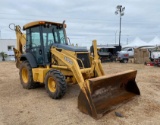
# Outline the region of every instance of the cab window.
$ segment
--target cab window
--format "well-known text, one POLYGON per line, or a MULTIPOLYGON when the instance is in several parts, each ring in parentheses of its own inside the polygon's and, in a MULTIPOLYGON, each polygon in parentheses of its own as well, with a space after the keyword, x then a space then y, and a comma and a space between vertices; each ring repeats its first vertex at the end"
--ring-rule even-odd
POLYGON ((40 32, 39 27, 34 27, 32 28, 31 29, 31 46, 33 47, 37 47, 41 45, 40 36, 40 32))

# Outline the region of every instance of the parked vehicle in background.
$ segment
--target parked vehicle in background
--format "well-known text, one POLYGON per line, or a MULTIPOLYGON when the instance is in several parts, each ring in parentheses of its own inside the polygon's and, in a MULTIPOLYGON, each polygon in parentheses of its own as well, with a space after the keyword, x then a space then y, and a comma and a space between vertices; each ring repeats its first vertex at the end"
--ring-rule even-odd
POLYGON ((103 62, 116 61, 117 53, 117 51, 119 51, 121 47, 122 46, 110 45, 97 45, 98 53, 99 56, 102 63, 103 62))
POLYGON ((158 50, 159 51, 155 50, 151 50, 150 53, 150 59, 154 64, 154 66, 160 66, 160 51, 158 50))
POLYGON ((154 66, 160 66, 160 57, 156 59, 154 59, 154 66))
POLYGON ((125 48, 121 50, 124 51, 128 52, 129 56, 130 57, 134 57, 134 48, 125 48))
POLYGON ((113 61, 114 57, 113 59, 113 52, 115 48, 115 47, 112 46, 111 48, 111 46, 107 47, 102 46, 104 47, 97 47, 98 51, 98 54, 100 58, 101 62, 113 61))
POLYGON ((148 62, 143 63, 146 65, 149 64, 149 65, 153 64, 155 66, 160 66, 160 46, 158 46, 154 48, 150 48, 148 49, 149 53, 149 57, 150 61, 148 62))
POLYGON ((160 51, 151 51, 150 54, 150 60, 152 61, 156 59, 160 58, 160 51))
POLYGON ((125 63, 127 63, 129 59, 129 53, 126 51, 120 51, 118 52, 117 53, 117 59, 115 60, 125 63))

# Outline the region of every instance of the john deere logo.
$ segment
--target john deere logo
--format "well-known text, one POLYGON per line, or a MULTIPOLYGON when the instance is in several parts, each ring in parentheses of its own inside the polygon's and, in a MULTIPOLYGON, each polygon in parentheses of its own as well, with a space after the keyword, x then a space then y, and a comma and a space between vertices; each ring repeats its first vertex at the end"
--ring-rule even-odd
POLYGON ((67 57, 64 57, 65 60, 72 65, 73 65, 73 63, 71 59, 67 57))

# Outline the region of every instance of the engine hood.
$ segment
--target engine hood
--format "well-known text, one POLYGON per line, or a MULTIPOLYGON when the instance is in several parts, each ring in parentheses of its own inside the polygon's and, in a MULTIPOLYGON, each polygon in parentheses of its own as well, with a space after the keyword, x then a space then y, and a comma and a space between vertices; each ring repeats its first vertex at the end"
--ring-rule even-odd
POLYGON ((88 52, 87 47, 81 47, 68 45, 60 44, 53 44, 52 46, 59 48, 60 48, 71 51, 76 52, 88 52))

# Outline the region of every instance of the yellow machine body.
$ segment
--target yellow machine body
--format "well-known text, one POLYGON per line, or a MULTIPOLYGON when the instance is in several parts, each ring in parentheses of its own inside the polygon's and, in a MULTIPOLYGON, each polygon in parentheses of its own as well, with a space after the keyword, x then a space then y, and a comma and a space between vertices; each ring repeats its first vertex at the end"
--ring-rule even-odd
MULTIPOLYGON (((138 88, 135 80, 137 71, 133 70, 127 71, 109 76, 104 73, 102 66, 97 53, 97 43, 94 39, 92 43, 94 51, 93 56, 88 52, 74 52, 63 48, 51 47, 49 51, 51 54, 51 63, 50 65, 35 67, 37 68, 32 68, 32 74, 34 82, 39 82, 43 84, 47 73, 48 72, 52 69, 54 69, 60 71, 65 77, 66 83, 71 83, 80 85, 79 86, 81 91, 79 96, 78 99, 78 108, 84 113, 88 114, 94 118, 97 119, 99 118, 108 112, 114 109, 121 104, 122 104, 136 95, 140 95, 140 92, 138 88), (76 54, 83 54, 85 53, 89 59, 90 67, 86 68, 84 68, 83 60, 78 58, 76 54), (81 63, 81 65, 78 64, 81 63)), ((20 33, 20 28, 16 25, 15 29, 17 37, 17 49, 13 49, 15 50, 16 62, 16 66, 19 68, 22 62, 20 58, 23 53, 22 49, 26 42, 25 40, 26 36, 26 35, 21 32, 20 33)), ((27 24, 23 28, 24 30, 31 27, 44 24, 43 23, 43 21, 38 21, 27 24)), ((55 25, 60 25, 60 23, 49 22, 47 23, 51 23, 55 25)), ((48 79, 52 82, 50 83, 56 84, 51 80, 53 79, 48 79)))

